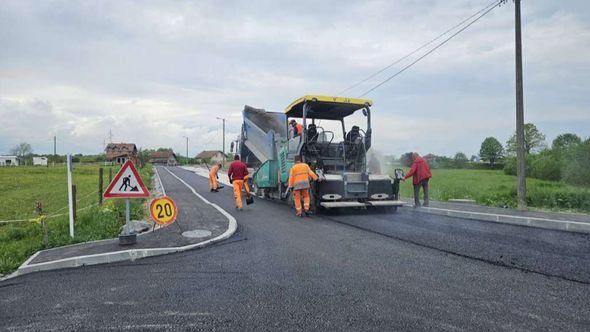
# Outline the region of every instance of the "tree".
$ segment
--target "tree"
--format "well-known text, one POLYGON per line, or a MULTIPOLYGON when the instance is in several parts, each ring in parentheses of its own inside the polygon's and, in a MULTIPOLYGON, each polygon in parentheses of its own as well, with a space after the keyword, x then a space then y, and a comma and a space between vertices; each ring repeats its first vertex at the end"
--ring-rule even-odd
POLYGON ((15 155, 18 156, 22 163, 23 160, 24 162, 25 157, 31 155, 33 151, 32 146, 28 143, 24 142, 17 145, 13 148, 10 151, 10 153, 15 155))
POLYGON ((553 140, 552 144, 552 148, 558 150, 567 150, 576 145, 580 143, 581 143, 581 139, 578 135, 571 133, 565 133, 558 136, 553 140))
POLYGON ((404 166, 409 167, 411 166, 413 161, 412 158, 412 152, 406 152, 408 153, 404 153, 400 158, 400 163, 404 166))
POLYGON ((154 152, 154 150, 148 149, 144 149, 140 148, 137 153, 137 159, 139 168, 140 167, 144 167, 148 162, 152 153, 154 152))
POLYGON ((496 161, 502 158, 504 154, 504 150, 502 144, 494 137, 488 137, 484 139, 481 145, 479 154, 482 159, 489 162, 490 164, 494 165, 496 161))
MULTIPOLYGON (((529 153, 538 151, 546 147, 545 139, 545 135, 538 130, 534 124, 530 123, 526 123, 524 126, 525 138, 525 153, 529 153)), ((509 154, 513 156, 516 152, 516 133, 514 133, 506 143, 506 149, 509 154)))
POLYGON ((565 165, 564 170, 563 179, 570 184, 586 186, 590 186, 590 138, 583 142, 574 146, 571 150, 569 150, 566 157, 568 161, 565 165))
POLYGON ((466 164, 468 160, 467 156, 463 153, 461 152, 457 152, 454 157, 453 160, 456 168, 463 168, 466 164))

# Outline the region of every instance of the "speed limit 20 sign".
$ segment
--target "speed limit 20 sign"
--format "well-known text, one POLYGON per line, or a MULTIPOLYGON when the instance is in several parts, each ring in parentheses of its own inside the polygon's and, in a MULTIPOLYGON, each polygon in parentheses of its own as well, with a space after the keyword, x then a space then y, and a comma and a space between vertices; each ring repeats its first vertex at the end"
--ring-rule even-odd
POLYGON ((166 196, 156 198, 151 202, 150 207, 150 212, 153 219, 156 223, 162 225, 166 225, 174 222, 177 216, 177 208, 174 202, 171 198, 166 196))

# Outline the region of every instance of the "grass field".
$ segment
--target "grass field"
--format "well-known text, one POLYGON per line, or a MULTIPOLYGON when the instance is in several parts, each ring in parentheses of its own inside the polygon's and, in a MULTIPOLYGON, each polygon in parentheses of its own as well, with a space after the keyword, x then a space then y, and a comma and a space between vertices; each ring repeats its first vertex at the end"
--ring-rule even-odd
MULTIPOLYGON (((0 167, 0 221, 36 218, 35 205, 38 200, 42 202, 44 215, 48 216, 48 244, 44 245, 42 226, 38 222, 29 220, 9 223, 0 223, 0 274, 6 274, 14 270, 32 254, 41 249, 94 240, 116 237, 120 227, 124 222, 124 205, 122 200, 107 200, 102 206, 98 206, 98 182, 99 166, 104 168, 103 180, 105 189, 108 184, 108 167, 93 165, 89 166, 73 165, 73 182, 77 188, 77 217, 74 240, 69 237, 68 215, 67 182, 66 166, 52 167, 0 167)), ((131 206, 132 219, 143 218, 145 200, 134 199, 131 206)), ((152 170, 149 165, 139 171, 145 184, 150 188, 152 170)), ((113 167, 112 172, 114 176, 120 167, 113 167)))
MULTIPOLYGON (((430 181, 430 195, 431 199, 444 201, 455 198, 475 199, 478 204, 502 207, 516 207, 516 177, 507 175, 500 170, 438 169, 432 169, 433 177, 430 181)), ((546 181, 534 179, 527 179, 527 203, 531 208, 586 213, 590 213, 590 188, 575 187, 561 182, 546 181)), ((413 190, 411 178, 401 184, 400 192, 402 197, 413 197, 413 190)))

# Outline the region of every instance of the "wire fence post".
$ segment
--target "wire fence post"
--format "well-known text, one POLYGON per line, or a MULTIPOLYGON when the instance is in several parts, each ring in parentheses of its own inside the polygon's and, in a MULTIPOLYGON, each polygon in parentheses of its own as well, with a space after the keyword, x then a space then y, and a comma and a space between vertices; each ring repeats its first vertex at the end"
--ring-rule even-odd
POLYGON ((36 212, 40 221, 42 226, 43 236, 43 242, 45 247, 49 246, 48 245, 48 232, 45 215, 43 215, 42 202, 37 200, 36 205, 36 212))
POLYGON ((99 172, 98 189, 98 204, 101 205, 102 205, 103 201, 103 167, 99 168, 99 172))

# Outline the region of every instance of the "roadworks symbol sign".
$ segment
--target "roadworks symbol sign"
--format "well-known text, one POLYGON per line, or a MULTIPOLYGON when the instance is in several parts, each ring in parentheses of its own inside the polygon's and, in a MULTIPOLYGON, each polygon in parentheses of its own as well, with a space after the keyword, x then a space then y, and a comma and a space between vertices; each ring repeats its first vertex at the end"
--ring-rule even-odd
POLYGON ((144 198, 149 197, 149 192, 143 183, 133 163, 128 159, 123 165, 112 181, 108 186, 103 196, 106 198, 144 198))

